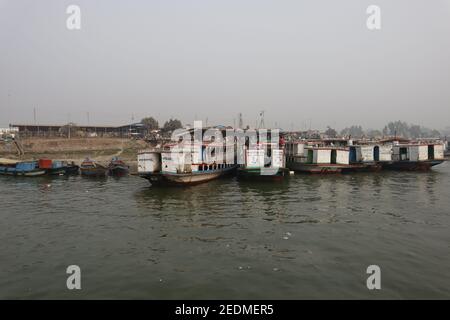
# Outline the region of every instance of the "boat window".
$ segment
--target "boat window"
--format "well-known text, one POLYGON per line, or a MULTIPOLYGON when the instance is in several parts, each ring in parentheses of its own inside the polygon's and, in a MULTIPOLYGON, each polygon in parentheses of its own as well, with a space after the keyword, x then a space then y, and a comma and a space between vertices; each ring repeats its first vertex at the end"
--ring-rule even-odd
POLYGON ((434 145, 428 145, 428 158, 429 160, 433 160, 435 156, 434 151, 434 145))
POLYGON ((402 148, 401 147, 399 151, 400 155, 400 159, 401 161, 408 160, 408 156, 407 155, 408 153, 407 148, 403 147, 402 148))

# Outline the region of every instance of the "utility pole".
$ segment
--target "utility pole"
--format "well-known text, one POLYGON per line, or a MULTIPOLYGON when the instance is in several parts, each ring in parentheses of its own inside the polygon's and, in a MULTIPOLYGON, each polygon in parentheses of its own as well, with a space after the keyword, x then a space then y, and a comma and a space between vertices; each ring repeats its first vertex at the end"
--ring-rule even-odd
POLYGON ((36 126, 37 132, 38 137, 40 134, 40 130, 38 125, 37 124, 37 112, 35 107, 33 110, 34 124, 36 126))
POLYGON ((239 113, 239 118, 238 127, 239 129, 243 129, 243 120, 242 113, 239 113))
POLYGON ((132 125, 134 121, 134 115, 132 112, 131 118, 131 122, 129 130, 129 138, 131 138, 132 134, 132 125))
POLYGON ((71 122, 70 124, 71 116, 69 112, 68 117, 68 139, 72 138, 71 137, 71 122))
POLYGON ((265 111, 263 110, 261 110, 259 116, 260 114, 260 123, 259 128, 263 128, 265 127, 264 116, 265 111))

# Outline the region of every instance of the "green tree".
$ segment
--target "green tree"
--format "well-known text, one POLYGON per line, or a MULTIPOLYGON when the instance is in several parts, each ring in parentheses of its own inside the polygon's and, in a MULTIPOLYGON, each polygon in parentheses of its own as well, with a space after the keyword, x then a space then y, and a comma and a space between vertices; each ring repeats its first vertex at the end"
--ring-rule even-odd
POLYGON ((181 121, 177 119, 171 119, 167 121, 166 121, 163 126, 162 131, 166 132, 170 132, 183 127, 181 121))
POLYGON ((398 137, 409 138, 410 136, 410 129, 407 123, 405 122, 400 121, 397 121, 393 122, 389 122, 385 127, 382 132, 386 135, 394 136, 398 137))
POLYGON ((367 131, 367 136, 370 138, 380 138, 384 135, 383 134, 380 130, 373 129, 371 129, 367 131))
POLYGON ((350 127, 346 128, 341 131, 341 135, 344 136, 349 136, 353 138, 360 138, 364 136, 365 134, 363 129, 362 126, 353 125, 350 127))
POLYGON ((337 136, 337 131, 329 126, 327 126, 327 130, 325 131, 325 135, 330 138, 336 138, 337 136))
POLYGON ((146 117, 141 120, 141 122, 148 131, 155 130, 159 129, 159 124, 157 120, 156 120, 152 117, 146 117))

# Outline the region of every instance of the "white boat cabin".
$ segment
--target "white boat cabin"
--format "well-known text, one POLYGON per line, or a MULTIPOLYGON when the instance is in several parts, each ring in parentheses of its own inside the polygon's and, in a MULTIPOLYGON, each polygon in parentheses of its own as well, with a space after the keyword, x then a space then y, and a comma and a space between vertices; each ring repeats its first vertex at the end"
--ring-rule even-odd
POLYGON ((378 145, 372 144, 370 145, 356 145, 350 146, 350 163, 360 163, 381 162, 392 161, 392 145, 378 145))
POLYGON ((178 173, 182 174, 187 173, 203 172, 217 170, 223 170, 235 165, 234 152, 226 153, 226 148, 234 148, 234 144, 223 147, 223 145, 209 144, 204 144, 188 145, 181 147, 175 144, 165 146, 163 150, 148 151, 144 151, 138 154, 138 173, 144 174, 147 173, 178 173))
POLYGON ((270 147, 268 149, 261 145, 257 145, 259 146, 253 149, 245 148, 245 164, 244 164, 246 168, 261 168, 265 167, 272 168, 285 168, 285 157, 283 149, 270 147))
POLYGON ((399 144, 393 145, 392 150, 392 160, 397 161, 416 161, 439 160, 444 160, 444 143, 435 143, 433 144, 399 144))
POLYGON ((290 162, 297 162, 307 164, 340 164, 345 165, 349 164, 349 149, 347 148, 327 146, 325 147, 310 146, 305 142, 288 142, 286 145, 286 160, 290 162))

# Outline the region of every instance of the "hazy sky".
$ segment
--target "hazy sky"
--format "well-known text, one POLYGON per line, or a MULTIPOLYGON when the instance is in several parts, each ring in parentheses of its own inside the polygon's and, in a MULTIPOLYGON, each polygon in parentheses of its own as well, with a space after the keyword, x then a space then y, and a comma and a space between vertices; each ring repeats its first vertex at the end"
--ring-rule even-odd
POLYGON ((302 129, 310 126, 320 128, 330 125, 339 129, 352 124, 360 124, 367 128, 380 128, 388 121, 398 119, 440 129, 450 125, 450 0, 211 0, 149 0, 145 1, 79 0, 0 0, 0 127, 15 122, 33 123, 33 108, 37 109, 37 122, 63 124, 70 121, 86 125, 88 111, 91 124, 124 124, 151 114, 161 122, 174 116, 186 123, 209 118, 209 123, 232 124, 238 113, 243 112, 244 122, 254 126, 259 110, 265 110, 266 126, 277 124, 286 129, 302 129), (81 7, 81 30, 70 31, 66 27, 66 7, 72 3, 81 7), (366 26, 366 8, 372 4, 381 6, 381 31, 369 31, 366 26))

